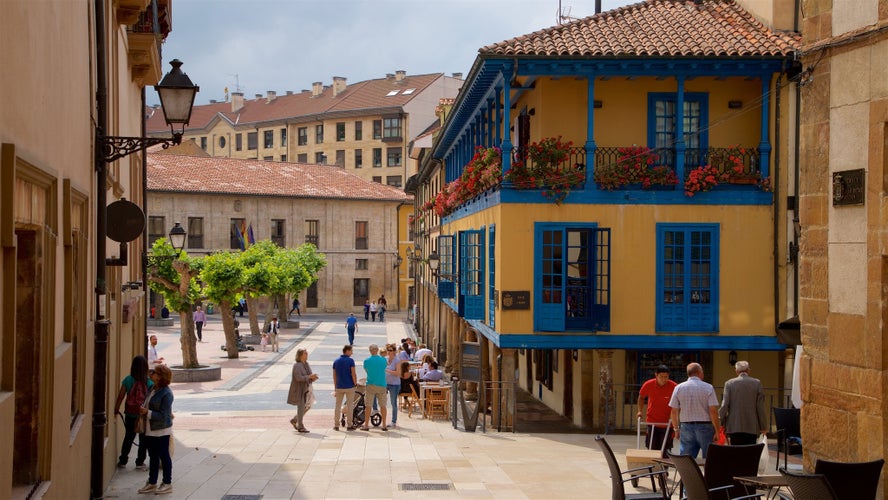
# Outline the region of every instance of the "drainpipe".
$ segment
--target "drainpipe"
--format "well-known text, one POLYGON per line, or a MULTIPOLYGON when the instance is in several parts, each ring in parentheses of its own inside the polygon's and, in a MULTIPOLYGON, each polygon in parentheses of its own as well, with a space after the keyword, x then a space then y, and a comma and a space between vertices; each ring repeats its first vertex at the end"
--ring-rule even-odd
MULTIPOLYGON (((144 337, 142 340, 143 353, 147 358, 148 346, 148 340, 147 321, 149 316, 151 305, 150 299, 151 295, 150 288, 148 284, 148 276, 147 261, 145 257, 148 253, 148 226, 147 222, 148 208, 147 197, 148 193, 147 186, 147 150, 142 156, 142 198, 143 212, 146 217, 146 222, 143 234, 141 260, 141 268, 145 307, 143 312, 144 314, 144 337)), ((146 100, 146 90, 143 86, 141 91, 142 109, 145 110, 146 100)), ((146 137, 146 120, 143 119, 141 125, 141 137, 146 137)))
POLYGON ((780 128, 781 86, 783 75, 782 73, 777 76, 775 103, 775 119, 774 150, 773 159, 774 167, 771 175, 772 181, 772 192, 774 196, 772 205, 773 223, 773 256, 774 260, 773 271, 774 293, 774 320, 775 332, 780 320, 780 299, 781 295, 780 278, 780 263, 778 258, 780 250, 779 236, 781 223, 784 219, 780 216, 779 204, 780 172, 780 128))
POLYGON ((106 244, 107 166, 102 154, 99 139, 107 133, 107 92, 105 22, 104 0, 94 0, 96 57, 96 140, 94 146, 96 181, 95 208, 96 212, 95 248, 96 254, 95 308, 93 382, 93 408, 92 423, 90 489, 92 499, 103 498, 104 468, 103 457, 106 420, 106 372, 109 320, 105 319, 106 275, 106 244))

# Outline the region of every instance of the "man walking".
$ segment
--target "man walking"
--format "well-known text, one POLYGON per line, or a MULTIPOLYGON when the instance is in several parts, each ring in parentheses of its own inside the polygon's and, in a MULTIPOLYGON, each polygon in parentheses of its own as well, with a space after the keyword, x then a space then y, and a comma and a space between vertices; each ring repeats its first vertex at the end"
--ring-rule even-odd
MULTIPOLYGON (((386 420, 387 416, 386 399, 386 369, 388 364, 386 358, 379 355, 379 347, 375 344, 371 344, 369 347, 370 356, 363 361, 363 366, 367 375, 365 391, 365 405, 378 404, 382 420, 382 431, 387 431, 386 420)), ((361 430, 369 431, 369 418, 366 418, 361 430)))
POLYGON ((355 334, 358 329, 357 324, 357 319, 352 312, 346 320, 346 327, 348 335, 348 339, 349 345, 354 345, 354 340, 355 334))
POLYGON ((279 352, 279 348, 278 337, 280 327, 277 316, 273 316, 272 320, 266 328, 266 332, 268 335, 268 343, 271 347, 273 352, 279 352))
POLYGON ((637 418, 641 418, 645 399, 648 405, 645 420, 647 424, 647 430, 645 443, 648 449, 659 450, 671 450, 673 435, 670 423, 671 409, 668 405, 677 384, 669 378, 669 368, 665 365, 659 365, 655 371, 655 377, 647 381, 642 385, 637 402, 637 418), (663 448, 664 438, 667 445, 663 448))
POLYGON ((157 336, 152 334, 149 338, 149 343, 147 349, 149 369, 154 369, 158 365, 164 364, 164 357, 159 357, 156 349, 157 341, 157 336))
POLYGON ((206 321, 206 317, 205 313, 199 304, 193 314, 193 318, 195 325, 197 337, 199 342, 202 342, 202 329, 206 321))
POLYGON ((719 417, 731 445, 738 445, 755 444, 758 435, 766 433, 768 425, 764 408, 764 396, 762 384, 759 379, 754 378, 749 375, 749 363, 745 361, 736 361, 735 366, 736 377, 727 381, 725 384, 722 404, 719 410, 719 417))
POLYGON ((357 380, 354 360, 351 358, 352 352, 352 345, 345 345, 342 350, 342 355, 333 362, 333 379, 335 391, 335 403, 333 415, 334 421, 334 430, 339 430, 340 412, 342 408, 343 398, 345 398, 347 410, 346 417, 346 430, 354 430, 353 421, 353 415, 355 399, 355 391, 357 380))
POLYGON ((296 311, 297 315, 301 318, 300 303, 298 297, 293 299, 292 308, 288 313, 288 315, 293 313, 293 311, 296 311))
POLYGON ((671 410, 671 420, 674 432, 679 438, 680 444, 679 453, 696 458, 698 452, 702 450, 702 457, 706 459, 709 444, 717 439, 720 428, 717 397, 712 385, 703 381, 704 373, 702 366, 698 363, 692 363, 687 366, 688 380, 676 386, 669 403, 671 410))

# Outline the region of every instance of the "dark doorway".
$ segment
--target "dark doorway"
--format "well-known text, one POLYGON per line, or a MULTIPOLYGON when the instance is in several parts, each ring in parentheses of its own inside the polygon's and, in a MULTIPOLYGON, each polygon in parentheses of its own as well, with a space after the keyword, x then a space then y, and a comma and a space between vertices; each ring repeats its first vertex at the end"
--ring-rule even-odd
POLYGON ((318 299, 317 280, 308 287, 306 294, 306 301, 305 308, 318 308, 318 299))
POLYGON ((38 445, 40 436, 39 414, 40 392, 39 377, 41 365, 40 358, 42 336, 41 319, 44 312, 41 301, 42 249, 38 242, 37 232, 32 231, 16 231, 17 242, 16 275, 16 329, 15 352, 15 380, 14 384, 15 404, 14 430, 12 447, 13 453, 13 485, 27 485, 36 483, 40 480, 39 469, 38 445))
POLYGON ((573 354, 574 350, 561 350, 563 358, 564 387, 563 398, 564 415, 573 422, 573 354))

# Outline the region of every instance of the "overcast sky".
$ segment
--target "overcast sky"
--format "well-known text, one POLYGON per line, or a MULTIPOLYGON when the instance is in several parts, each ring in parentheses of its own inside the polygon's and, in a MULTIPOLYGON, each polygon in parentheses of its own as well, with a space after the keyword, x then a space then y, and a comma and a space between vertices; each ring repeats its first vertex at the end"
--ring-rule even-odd
MULTIPOLYGON (((179 0, 173 3, 172 31, 163 46, 164 74, 169 68, 168 61, 176 57, 184 62, 183 69, 200 89, 195 103, 206 104, 211 99, 224 100, 226 86, 232 92, 239 88, 248 97, 271 90, 280 93, 309 89, 316 80, 330 86, 333 76, 346 77, 348 84, 382 77, 399 69, 414 74, 462 72, 466 77, 481 47, 552 26, 557 23, 559 0, 179 0)), ((561 0, 562 11, 577 19, 594 14, 594 0, 561 0)), ((609 10, 642 0, 602 0, 602 10, 609 10)), ((147 94, 149 104, 159 103, 156 93, 151 89, 147 94)))

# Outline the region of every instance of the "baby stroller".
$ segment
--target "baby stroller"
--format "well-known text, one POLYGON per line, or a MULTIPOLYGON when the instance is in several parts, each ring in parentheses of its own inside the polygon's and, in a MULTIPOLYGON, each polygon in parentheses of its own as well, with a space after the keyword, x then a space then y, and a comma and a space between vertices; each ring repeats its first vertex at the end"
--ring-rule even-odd
MULTIPOLYGON (((366 408, 364 393, 364 385, 359 383, 356 387, 355 396, 355 402, 353 412, 353 425, 356 427, 362 426, 365 422, 366 408)), ((374 410, 371 414, 370 419, 370 423, 375 427, 379 427, 382 423, 382 418, 378 410, 374 410)), ((341 408, 340 426, 345 427, 347 423, 347 419, 346 415, 347 409, 347 404, 341 408)))

